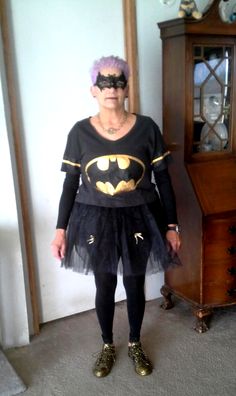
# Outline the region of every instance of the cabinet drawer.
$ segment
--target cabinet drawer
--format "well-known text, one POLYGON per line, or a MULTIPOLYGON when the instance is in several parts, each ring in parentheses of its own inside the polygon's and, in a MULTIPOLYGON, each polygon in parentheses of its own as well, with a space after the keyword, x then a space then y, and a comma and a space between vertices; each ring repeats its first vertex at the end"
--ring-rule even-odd
POLYGON ((212 263, 204 265, 203 270, 203 278, 205 283, 226 283, 233 287, 235 285, 236 288, 236 262, 233 266, 230 262, 217 263, 219 262, 212 263))
POLYGON ((230 265, 229 263, 221 262, 216 262, 213 264, 205 264, 203 268, 203 298, 204 304, 210 303, 213 304, 231 303, 236 301, 236 265, 230 265))
POLYGON ((236 264, 236 241, 224 240, 220 240, 218 241, 214 241, 214 243, 206 243, 205 245, 203 255, 204 253, 204 260, 205 262, 212 261, 221 261, 226 262, 233 265, 236 264))
POLYGON ((233 282, 207 282, 203 284, 203 304, 216 304, 232 303, 236 302, 236 284, 233 282))
POLYGON ((225 240, 225 239, 236 242, 236 217, 230 217, 232 218, 223 219, 219 219, 209 220, 206 222, 204 236, 205 241, 208 241, 213 242, 211 241, 225 240))

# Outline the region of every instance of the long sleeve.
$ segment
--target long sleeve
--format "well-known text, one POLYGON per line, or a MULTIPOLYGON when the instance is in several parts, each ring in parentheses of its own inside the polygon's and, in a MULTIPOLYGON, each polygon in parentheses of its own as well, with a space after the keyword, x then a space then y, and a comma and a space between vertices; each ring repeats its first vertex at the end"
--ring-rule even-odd
POLYGON ((57 221, 56 228, 66 229, 69 221, 70 216, 75 200, 76 195, 79 187, 79 182, 80 178, 78 174, 79 173, 75 174, 66 173, 65 179, 63 184, 63 188, 59 204, 58 216, 57 221))
POLYGON ((163 208, 165 212, 166 223, 169 224, 176 224, 178 223, 176 206, 176 202, 175 195, 172 185, 170 176, 167 168, 163 170, 159 171, 155 170, 155 167, 153 171, 156 184, 160 197, 163 208))

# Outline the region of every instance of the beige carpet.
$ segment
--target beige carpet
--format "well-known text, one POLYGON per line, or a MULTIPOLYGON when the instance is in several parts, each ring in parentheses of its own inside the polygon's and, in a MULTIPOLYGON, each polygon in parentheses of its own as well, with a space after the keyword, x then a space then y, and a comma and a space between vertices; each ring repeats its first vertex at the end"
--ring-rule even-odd
POLYGON ((92 376, 91 369, 96 354, 101 348, 100 333, 94 311, 86 312, 66 319, 53 322, 44 325, 39 336, 34 338, 29 346, 6 351, 8 359, 28 388, 23 395, 28 396, 175 396, 236 396, 236 306, 217 310, 212 318, 210 330, 203 334, 196 333, 193 329, 195 320, 190 308, 187 304, 177 301, 175 307, 168 311, 163 311, 160 307, 160 299, 147 303, 142 338, 143 344, 154 365, 154 370, 152 375, 142 378, 134 372, 132 363, 127 355, 127 342, 128 336, 126 306, 125 302, 117 304, 115 316, 114 337, 117 348, 117 359, 110 375, 102 380, 92 376))
POLYGON ((12 367, 8 361, 6 357, 2 351, 0 349, 0 396, 11 396, 16 395, 23 392, 26 388, 25 386, 12 367))

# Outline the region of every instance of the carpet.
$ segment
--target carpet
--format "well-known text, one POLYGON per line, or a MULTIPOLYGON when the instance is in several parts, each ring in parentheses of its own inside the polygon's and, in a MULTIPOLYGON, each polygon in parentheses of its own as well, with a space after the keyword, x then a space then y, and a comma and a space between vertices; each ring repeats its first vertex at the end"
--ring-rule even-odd
POLYGON ((29 345, 4 351, 7 358, 23 381, 27 385, 27 389, 22 396, 236 396, 236 377, 235 373, 236 361, 236 306, 216 309, 210 323, 210 328, 206 333, 200 334, 193 330, 195 320, 190 306, 177 298, 173 299, 175 305, 172 309, 165 311, 159 307, 163 298, 147 302, 142 332, 142 343, 154 366, 152 375, 145 377, 141 377, 134 372, 133 364, 127 355, 127 346, 129 331, 126 306, 126 301, 116 304, 114 323, 114 339, 117 354, 115 364, 109 376, 99 379, 92 374, 92 368, 102 343, 95 310, 88 311, 62 319, 43 324, 39 335, 32 338, 29 345))
POLYGON ((0 351, 0 396, 11 396, 16 395, 26 390, 26 387, 16 373, 1 350, 0 351))

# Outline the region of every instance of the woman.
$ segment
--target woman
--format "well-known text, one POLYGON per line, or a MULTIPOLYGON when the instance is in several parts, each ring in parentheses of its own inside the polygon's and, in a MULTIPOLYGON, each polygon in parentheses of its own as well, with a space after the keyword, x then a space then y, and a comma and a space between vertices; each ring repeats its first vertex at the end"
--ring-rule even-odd
POLYGON ((62 261, 62 266, 80 272, 94 274, 96 287, 96 310, 102 333, 103 347, 93 369, 94 376, 103 377, 109 374, 115 360, 115 348, 113 342, 113 321, 115 305, 114 299, 118 271, 122 272, 124 285, 127 297, 127 307, 130 330, 128 349, 128 355, 132 360, 137 374, 144 376, 152 373, 152 365, 142 348, 140 336, 145 307, 144 283, 146 274, 164 270, 172 265, 179 264, 176 253, 180 246, 180 242, 174 195, 167 169, 169 154, 165 147, 158 127, 151 118, 127 112, 124 105, 128 92, 129 66, 122 58, 111 56, 96 60, 91 70, 92 83, 91 94, 97 99, 99 110, 98 114, 77 122, 69 133, 61 170, 66 174, 59 206, 56 236, 52 243, 52 251, 54 256, 62 261), (152 181, 154 175, 156 186, 152 181))

